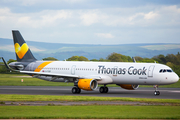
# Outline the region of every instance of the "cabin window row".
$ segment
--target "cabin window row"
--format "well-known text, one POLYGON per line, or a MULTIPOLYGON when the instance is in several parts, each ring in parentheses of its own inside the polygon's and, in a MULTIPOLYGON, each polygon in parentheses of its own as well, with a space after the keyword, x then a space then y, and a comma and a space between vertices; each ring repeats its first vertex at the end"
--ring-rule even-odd
POLYGON ((97 69, 87 68, 76 68, 76 70, 80 70, 87 71, 95 71, 93 70, 97 71, 97 69))
POLYGON ((162 73, 169 72, 174 72, 170 69, 162 69, 158 72, 162 73))
POLYGON ((45 68, 39 67, 36 69, 42 69, 55 70, 69 70, 69 68, 45 68))
MULTIPOLYGON (((69 70, 69 68, 47 68, 39 67, 36 69, 42 69, 55 70, 69 70)), ((93 70, 97 71, 97 69, 87 68, 76 68, 76 70, 90 71, 95 71, 93 70)))

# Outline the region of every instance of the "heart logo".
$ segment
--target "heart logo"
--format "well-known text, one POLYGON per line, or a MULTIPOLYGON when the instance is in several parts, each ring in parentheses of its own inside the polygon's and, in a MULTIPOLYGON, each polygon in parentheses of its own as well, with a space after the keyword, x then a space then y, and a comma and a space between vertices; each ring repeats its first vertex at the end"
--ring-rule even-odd
POLYGON ((21 47, 18 43, 15 43, 14 48, 15 46, 15 51, 17 55, 21 60, 27 52, 29 48, 25 42, 21 47))

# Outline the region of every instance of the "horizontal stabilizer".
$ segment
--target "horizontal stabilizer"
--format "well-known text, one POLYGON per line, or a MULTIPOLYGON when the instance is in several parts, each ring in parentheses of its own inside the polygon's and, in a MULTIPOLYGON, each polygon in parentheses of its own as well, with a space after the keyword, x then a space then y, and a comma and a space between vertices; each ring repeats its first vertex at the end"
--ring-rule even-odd
POLYGON ((10 67, 4 59, 3 57, 0 57, 0 59, 2 59, 4 63, 4 64, 8 70, 19 72, 19 70, 15 70, 10 67))

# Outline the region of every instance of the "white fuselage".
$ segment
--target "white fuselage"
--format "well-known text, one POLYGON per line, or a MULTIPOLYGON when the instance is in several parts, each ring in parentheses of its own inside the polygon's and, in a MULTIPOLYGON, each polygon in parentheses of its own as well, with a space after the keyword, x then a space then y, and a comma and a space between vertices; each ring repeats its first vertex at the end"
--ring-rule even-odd
MULTIPOLYGON (((176 82, 180 79, 179 78, 176 73, 173 72, 170 67, 161 64, 155 63, 141 63, 121 62, 91 62, 61 61, 54 61, 49 63, 49 64, 42 66, 42 63, 44 63, 44 61, 35 61, 37 62, 32 62, 26 69, 26 71, 34 71, 38 70, 38 72, 49 73, 61 74, 68 75, 75 75, 79 77, 80 78, 98 78, 102 80, 98 80, 98 84, 128 84, 147 85, 160 85, 171 84, 176 82), (164 69, 164 72, 159 72, 164 69)), ((71 79, 67 79, 57 78, 53 80, 56 81, 62 82, 66 80, 67 80, 71 82, 71 79)), ((53 79, 51 77, 43 76, 38 76, 38 78, 39 78, 47 80, 53 79)))

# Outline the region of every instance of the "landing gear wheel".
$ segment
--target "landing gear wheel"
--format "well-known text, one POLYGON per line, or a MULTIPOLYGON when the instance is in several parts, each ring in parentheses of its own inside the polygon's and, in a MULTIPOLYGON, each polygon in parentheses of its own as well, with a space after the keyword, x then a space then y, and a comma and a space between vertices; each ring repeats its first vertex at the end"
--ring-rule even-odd
POLYGON ((78 90, 77 91, 77 87, 73 87, 72 89, 72 93, 75 94, 76 94, 78 90))
POLYGON ((77 94, 81 93, 81 89, 77 87, 73 87, 72 90, 73 95, 74 94, 79 93, 77 94))
POLYGON ((77 92, 78 94, 81 93, 81 89, 79 88, 77 88, 77 92))
POLYGON ((160 95, 160 93, 161 92, 157 91, 158 87, 158 85, 154 85, 155 90, 154 95, 157 96, 155 95, 160 95))
POLYGON ((104 87, 100 87, 99 90, 100 93, 104 93, 104 87))
POLYGON ((104 93, 108 93, 108 87, 104 87, 104 93))
POLYGON ((154 93, 155 97, 156 95, 160 95, 160 92, 159 91, 155 91, 154 93))
POLYGON ((100 93, 108 93, 108 87, 100 87, 99 90, 100 93))

